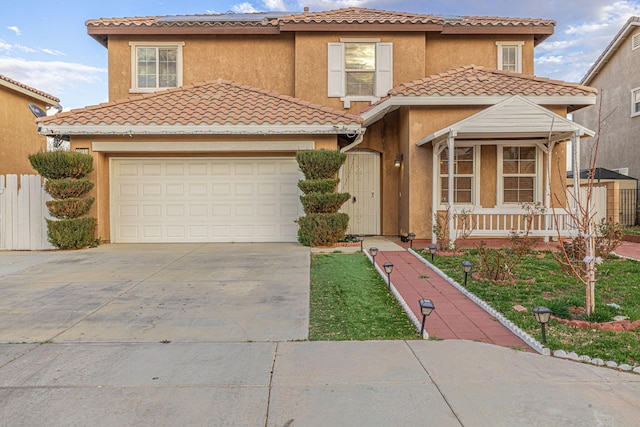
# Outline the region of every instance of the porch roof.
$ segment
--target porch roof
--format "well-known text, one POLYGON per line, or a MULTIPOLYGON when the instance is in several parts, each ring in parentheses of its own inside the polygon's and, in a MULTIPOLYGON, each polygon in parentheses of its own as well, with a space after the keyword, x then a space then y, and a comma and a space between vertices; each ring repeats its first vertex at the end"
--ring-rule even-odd
POLYGON ((415 144, 420 146, 430 142, 437 143, 445 140, 452 134, 457 140, 484 139, 544 139, 549 142, 555 142, 568 139, 577 132, 581 136, 594 136, 594 132, 551 111, 519 95, 515 95, 474 115, 455 123, 421 139, 415 144))

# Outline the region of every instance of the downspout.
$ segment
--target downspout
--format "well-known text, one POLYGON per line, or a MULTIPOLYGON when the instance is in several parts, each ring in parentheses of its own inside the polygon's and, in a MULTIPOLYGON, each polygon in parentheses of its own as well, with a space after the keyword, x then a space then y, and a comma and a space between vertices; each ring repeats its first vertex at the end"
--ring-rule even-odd
POLYGON ((352 143, 340 149, 340 152, 344 153, 359 145, 363 140, 364 135, 366 132, 366 128, 364 128, 362 133, 360 133, 352 143))
MULTIPOLYGON (((552 153, 556 143, 555 141, 550 141, 546 154, 547 159, 546 164, 545 196, 544 205, 548 211, 551 207, 551 171, 552 167, 551 162, 552 153)), ((545 231, 547 231, 551 228, 549 223, 550 219, 548 215, 545 215, 544 220, 545 231)), ((549 241, 549 235, 545 233, 543 239, 544 243, 549 241)))
POLYGON ((455 160, 454 151, 454 143, 456 132, 452 130, 449 134, 447 141, 448 155, 448 209, 449 211, 447 215, 448 219, 449 243, 450 247, 455 241, 454 230, 454 214, 453 210, 454 200, 454 158, 455 160))
POLYGON ((579 145, 580 141, 579 131, 575 131, 571 138, 572 145, 573 167, 573 175, 574 197, 574 211, 576 215, 579 211, 580 203, 580 149, 579 145))

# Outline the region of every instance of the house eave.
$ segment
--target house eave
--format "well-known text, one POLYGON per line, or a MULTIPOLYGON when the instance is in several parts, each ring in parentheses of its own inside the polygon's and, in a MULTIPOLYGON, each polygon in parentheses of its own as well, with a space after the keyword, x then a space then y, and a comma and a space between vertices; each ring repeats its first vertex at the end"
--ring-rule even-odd
POLYGON ((57 101, 17 85, 13 84, 2 79, 0 79, 0 85, 8 88, 14 91, 46 104, 50 106, 54 106, 59 105, 57 101))
POLYGON ((308 134, 343 134, 356 135, 364 132, 364 128, 359 125, 286 125, 275 126, 253 125, 226 125, 221 126, 211 125, 83 125, 54 125, 40 124, 38 131, 41 135, 51 136, 56 135, 176 135, 266 135, 289 134, 295 135, 308 134))

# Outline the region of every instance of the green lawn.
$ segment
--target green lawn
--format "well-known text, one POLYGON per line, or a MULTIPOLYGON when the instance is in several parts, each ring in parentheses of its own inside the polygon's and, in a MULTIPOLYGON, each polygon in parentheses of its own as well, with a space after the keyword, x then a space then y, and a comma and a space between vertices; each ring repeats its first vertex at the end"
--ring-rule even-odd
MULTIPOLYGON (((469 278, 466 288, 485 301, 521 328, 539 340, 541 339, 540 328, 530 311, 534 306, 547 306, 560 315, 563 311, 567 316, 569 306, 584 307, 585 287, 573 277, 562 272, 557 262, 549 251, 526 257, 516 271, 518 280, 511 284, 499 284, 488 281, 479 281, 469 278), (521 305, 529 309, 528 313, 521 313, 512 309, 516 305, 521 305)), ((632 321, 640 319, 640 263, 632 260, 619 259, 615 257, 606 261, 598 267, 598 280, 596 286, 596 309, 592 316, 584 320, 603 322, 613 320, 613 316, 624 315, 632 321), (612 302, 620 306, 620 310, 606 305, 612 302)), ((607 360, 612 360, 620 364, 640 365, 640 331, 616 333, 593 330, 580 330, 552 321, 547 328, 547 345, 551 350, 560 349, 607 360)), ((461 284, 465 281, 460 265, 463 260, 469 260, 477 264, 477 250, 469 250, 462 255, 450 256, 436 256, 433 264, 461 284)), ((432 257, 426 252, 423 257, 429 261, 432 257)))
POLYGON ((363 253, 350 253, 312 254, 311 263, 310 325, 309 332, 309 340, 366 340, 389 339, 419 339, 419 334, 395 299, 389 292, 386 285, 363 253))

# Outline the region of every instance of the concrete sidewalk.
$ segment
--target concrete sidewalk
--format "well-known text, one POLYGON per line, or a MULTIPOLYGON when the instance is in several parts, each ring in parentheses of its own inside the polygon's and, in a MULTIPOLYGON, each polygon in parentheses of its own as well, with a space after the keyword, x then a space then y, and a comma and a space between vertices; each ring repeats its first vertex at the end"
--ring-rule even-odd
POLYGON ((631 242, 623 241, 619 247, 614 251, 615 254, 624 257, 634 259, 640 261, 640 243, 631 242))

